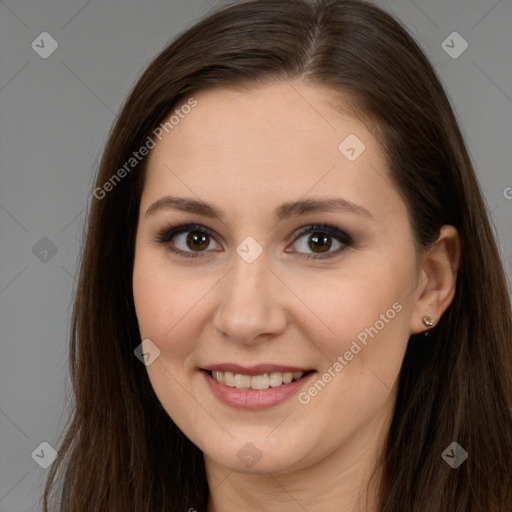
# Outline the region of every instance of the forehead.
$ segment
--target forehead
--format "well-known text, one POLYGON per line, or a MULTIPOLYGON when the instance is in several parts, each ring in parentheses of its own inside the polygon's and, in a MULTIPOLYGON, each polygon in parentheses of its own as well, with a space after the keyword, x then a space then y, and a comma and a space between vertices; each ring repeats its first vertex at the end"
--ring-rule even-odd
POLYGON ((149 157, 145 192, 154 198, 164 190, 213 198, 223 193, 226 201, 279 203, 284 195, 296 199, 314 191, 316 196, 339 194, 368 203, 374 195, 389 201, 397 199, 397 195, 390 181, 383 152, 378 142, 362 120, 354 118, 330 89, 284 82, 245 90, 231 88, 209 90, 193 95, 198 104, 186 114, 182 113, 179 122, 157 142, 149 157))
POLYGON ((295 155, 299 158, 310 149, 339 156, 339 144, 350 131, 355 134, 374 150, 380 150, 364 123, 354 115, 350 115, 349 105, 340 100, 340 95, 325 86, 307 86, 301 83, 283 82, 246 89, 226 88, 206 90, 195 95, 197 106, 180 120, 179 124, 171 128, 175 146, 185 144, 180 150, 186 150, 189 145, 195 144, 195 155, 198 149, 209 151, 235 149, 239 154, 244 150, 258 149, 274 156, 276 160, 284 156, 293 157, 292 149, 296 149, 295 155))

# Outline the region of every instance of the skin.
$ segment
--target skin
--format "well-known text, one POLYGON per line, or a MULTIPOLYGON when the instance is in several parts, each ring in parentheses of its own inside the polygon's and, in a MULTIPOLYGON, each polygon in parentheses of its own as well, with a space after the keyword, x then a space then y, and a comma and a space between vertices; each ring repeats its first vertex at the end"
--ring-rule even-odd
POLYGON ((285 82, 247 90, 217 89, 195 95, 198 105, 151 151, 140 207, 133 277, 133 290, 141 338, 152 340, 161 353, 147 369, 152 386, 166 411, 183 432, 203 451, 210 492, 208 511, 248 510, 261 511, 339 511, 375 510, 375 492, 381 472, 371 481, 393 413, 397 378, 410 334, 427 330, 421 320, 428 312, 436 323, 452 301, 459 254, 458 235, 453 227, 443 226, 437 243, 426 254, 417 253, 405 205, 389 177, 381 147, 364 123, 334 107, 332 91, 321 87, 285 82), (307 405, 294 396, 279 405, 258 411, 235 409, 216 400, 199 369, 213 363, 235 362, 246 366, 263 363, 275 363, 315 369, 320 376, 346 351, 361 332, 373 325, 397 302, 402 308, 307 405), (284 202, 313 198, 339 197, 366 208, 372 217, 345 211, 309 213, 278 221, 272 212, 284 202), (189 253, 201 252, 186 243, 186 232, 165 245, 156 241, 158 233, 172 224, 198 223, 211 229, 215 235, 197 259, 171 253, 172 244, 189 253), (308 242, 311 232, 297 237, 300 227, 321 223, 336 226, 353 237, 353 245, 345 246, 331 237, 330 259, 305 260, 304 255, 319 256, 308 242), (145 215, 150 205, 167 195, 206 201, 224 212, 221 220, 167 208, 145 215), (337 148, 349 134, 355 134, 367 147, 355 161, 349 161, 337 148), (236 253, 237 246, 250 235, 264 251, 250 264, 236 253), (248 441, 256 447, 262 458, 249 468, 236 455, 248 441))

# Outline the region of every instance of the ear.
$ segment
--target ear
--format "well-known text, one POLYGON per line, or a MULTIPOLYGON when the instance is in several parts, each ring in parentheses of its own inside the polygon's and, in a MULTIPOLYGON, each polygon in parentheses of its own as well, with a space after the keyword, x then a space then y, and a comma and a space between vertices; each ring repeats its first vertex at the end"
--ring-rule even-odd
POLYGON ((457 273, 460 259, 460 238, 455 227, 444 224, 441 228, 437 241, 423 254, 421 261, 421 270, 416 291, 417 298, 413 314, 411 318, 410 331, 412 335, 429 329, 423 322, 425 315, 430 315, 435 326, 454 298, 457 273))

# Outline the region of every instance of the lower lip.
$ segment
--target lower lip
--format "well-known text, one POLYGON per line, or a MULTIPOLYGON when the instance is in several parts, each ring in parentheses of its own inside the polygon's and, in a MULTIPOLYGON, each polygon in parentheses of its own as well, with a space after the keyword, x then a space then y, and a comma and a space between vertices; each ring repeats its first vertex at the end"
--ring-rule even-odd
POLYGON ((300 389, 308 382, 313 379, 316 372, 311 373, 294 382, 275 387, 270 387, 264 390, 242 389, 227 386, 217 381, 205 371, 201 370, 214 396, 222 402, 227 405, 235 408, 251 410, 260 410, 277 405, 297 394, 300 389))

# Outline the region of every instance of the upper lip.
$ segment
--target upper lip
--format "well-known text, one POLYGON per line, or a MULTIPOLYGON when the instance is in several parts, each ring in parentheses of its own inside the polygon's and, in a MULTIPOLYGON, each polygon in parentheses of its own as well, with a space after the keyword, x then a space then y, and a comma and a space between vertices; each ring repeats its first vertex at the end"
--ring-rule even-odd
POLYGON ((260 364, 246 367, 233 363, 219 363, 205 366, 201 368, 208 371, 226 371, 238 374, 250 375, 251 376, 264 374, 268 374, 274 372, 279 372, 283 373, 288 372, 292 372, 290 373, 312 371, 311 368, 298 367, 272 364, 260 364))

